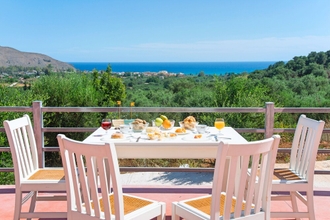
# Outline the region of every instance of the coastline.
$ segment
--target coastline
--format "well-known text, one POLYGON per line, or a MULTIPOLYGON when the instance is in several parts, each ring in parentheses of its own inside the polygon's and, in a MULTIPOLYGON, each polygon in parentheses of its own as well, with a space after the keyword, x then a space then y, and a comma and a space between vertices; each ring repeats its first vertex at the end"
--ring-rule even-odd
POLYGON ((147 72, 164 72, 180 74, 191 75, 196 75, 202 72, 206 75, 220 75, 228 73, 233 73, 237 74, 245 72, 249 73, 258 70, 265 69, 269 67, 269 65, 273 65, 276 61, 253 61, 249 62, 67 62, 72 65, 77 69, 81 71, 106 70, 107 66, 110 65, 113 73, 138 72, 142 73, 147 72))

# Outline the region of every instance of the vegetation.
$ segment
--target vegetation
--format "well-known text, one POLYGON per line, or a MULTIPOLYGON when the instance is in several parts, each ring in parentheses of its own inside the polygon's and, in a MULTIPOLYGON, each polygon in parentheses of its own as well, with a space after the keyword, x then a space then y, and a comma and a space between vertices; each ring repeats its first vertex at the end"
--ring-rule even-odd
MULTIPOLYGON (((44 70, 48 74, 38 74, 26 76, 18 70, 12 71, 8 75, 10 69, 0 68, 0 106, 31 106, 32 101, 41 100, 44 106, 62 107, 73 106, 117 106, 117 101, 121 101, 121 106, 130 106, 131 101, 138 107, 263 107, 266 102, 270 101, 275 103, 276 107, 329 107, 330 86, 329 82, 330 70, 330 51, 326 52, 312 52, 307 56, 295 57, 287 62, 278 62, 263 70, 257 70, 251 73, 216 75, 205 75, 202 71, 200 74, 187 76, 159 74, 150 75, 127 73, 121 75, 113 74, 110 65, 103 71, 95 70, 91 73, 75 72, 56 73, 44 70), (19 83, 14 87, 7 86, 15 81, 19 83)), ((112 118, 118 117, 113 113, 44 113, 44 127, 88 127, 99 126, 100 119, 107 115, 112 118)), ((262 114, 252 113, 227 113, 221 115, 229 126, 251 128, 264 127, 264 118, 262 114)), ((166 113, 168 117, 178 121, 190 114, 196 117, 200 122, 211 125, 219 113, 195 113, 191 112, 183 114, 175 113, 166 113)), ((300 114, 276 114, 275 127, 294 127, 300 114)), ((128 164, 151 166, 157 166, 160 160, 137 160, 133 162, 122 161, 123 167, 128 164)), ((61 164, 59 155, 54 153, 46 153, 46 165, 57 166, 61 164)), ((12 167, 10 153, 2 152, 0 156, 0 167, 12 167)), ((45 146, 57 146, 56 133, 45 133, 45 146)), ((0 112, 0 121, 20 117, 23 113, 0 112)), ((137 113, 131 117, 149 120, 157 117, 160 113, 137 113)), ((1 184, 7 184, 14 180, 12 174, 0 173, 1 184)), ((308 116, 329 122, 329 114, 308 115, 308 116)), ((84 139, 88 134, 82 133, 70 133, 69 136, 78 140, 84 139)), ((205 166, 208 162, 204 160, 199 162, 193 161, 184 161, 194 166, 205 166)), ((261 134, 242 134, 249 140, 262 138, 261 134)), ((0 132, 0 146, 8 146, 5 134, 0 132)), ((162 165, 169 163, 179 166, 182 161, 161 161, 162 165)), ((290 142, 291 134, 283 134, 282 139, 290 142)), ((130 118, 130 113, 122 113, 121 118, 130 118)))

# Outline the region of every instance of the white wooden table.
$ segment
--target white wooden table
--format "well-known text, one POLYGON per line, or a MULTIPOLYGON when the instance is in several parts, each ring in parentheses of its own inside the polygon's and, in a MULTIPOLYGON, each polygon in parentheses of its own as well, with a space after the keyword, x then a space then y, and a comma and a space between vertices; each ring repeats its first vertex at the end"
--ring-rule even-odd
MULTIPOLYGON (((136 133, 124 140, 110 139, 111 133, 116 132, 113 128, 109 130, 107 136, 104 136, 105 132, 102 128, 99 128, 84 140, 85 143, 100 143, 108 141, 115 142, 118 158, 134 159, 141 158, 164 159, 206 159, 215 158, 218 146, 220 141, 227 141, 233 143, 243 143, 247 142, 240 134, 230 127, 226 127, 221 130, 222 135, 218 137, 218 142, 212 136, 208 139, 199 140, 193 139, 194 134, 192 133, 184 135, 179 135, 173 139, 164 139, 160 141, 156 140, 148 140, 146 134, 136 133), (141 137, 137 143, 136 140, 140 135, 141 137)), ((211 134, 217 134, 218 131, 213 127, 209 127, 209 134, 204 134, 204 136, 208 136, 211 134)), ((175 127, 171 130, 174 131, 175 127)))

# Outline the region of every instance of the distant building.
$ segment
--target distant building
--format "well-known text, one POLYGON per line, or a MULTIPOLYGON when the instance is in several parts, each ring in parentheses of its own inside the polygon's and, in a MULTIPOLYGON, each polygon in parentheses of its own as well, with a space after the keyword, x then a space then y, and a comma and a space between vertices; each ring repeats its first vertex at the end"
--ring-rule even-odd
POLYGON ((164 70, 160 71, 157 73, 162 74, 167 75, 168 73, 168 71, 164 70))

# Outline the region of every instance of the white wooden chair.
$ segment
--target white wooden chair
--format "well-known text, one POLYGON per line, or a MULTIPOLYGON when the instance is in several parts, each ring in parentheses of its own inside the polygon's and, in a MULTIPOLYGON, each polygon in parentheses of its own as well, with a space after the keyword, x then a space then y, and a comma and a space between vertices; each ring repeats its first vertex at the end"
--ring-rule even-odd
POLYGON ((298 121, 293 140, 291 151, 289 168, 275 168, 272 186, 272 190, 274 193, 281 192, 282 194, 274 194, 271 200, 291 200, 293 212, 271 212, 271 218, 294 218, 298 219, 303 218, 315 219, 314 202, 313 194, 314 176, 315 163, 317 152, 320 142, 324 126, 324 121, 319 121, 308 118, 304 115, 301 115, 298 121), (297 198, 307 206, 307 212, 299 212, 297 204, 297 198), (302 196, 301 192, 306 192, 306 196, 302 196), (289 195, 283 194, 283 192, 289 192, 289 195))
POLYGON ((60 147, 63 165, 65 170, 66 182, 68 194, 68 220, 74 220, 109 219, 123 220, 121 219, 143 220, 152 219, 157 217, 158 220, 165 219, 166 207, 165 203, 142 198, 123 193, 122 188, 116 150, 114 143, 94 144, 90 144, 84 143, 70 139, 61 134, 57 136, 60 147), (111 187, 114 192, 109 192, 111 187))
POLYGON ((3 122, 10 147, 14 166, 15 182, 15 206, 14 219, 17 220, 21 218, 66 218, 66 212, 34 212, 37 201, 66 200, 66 189, 64 177, 64 172, 63 168, 39 168, 38 159, 38 154, 34 134, 29 116, 25 114, 24 116, 10 121, 6 120, 3 122), (22 205, 31 198, 29 212, 22 212, 22 205), (47 194, 40 195, 37 191, 44 191, 52 194, 47 196, 47 194), (29 192, 26 194, 22 193, 29 192))
POLYGON ((270 219, 270 205, 271 179, 274 167, 278 147, 280 139, 278 134, 268 139, 240 144, 229 143, 220 142, 219 148, 216 157, 216 162, 213 180, 212 191, 212 195, 209 195, 172 203, 172 220, 179 220, 181 217, 188 220, 205 219, 217 220, 222 219, 248 219, 259 220, 270 219))

